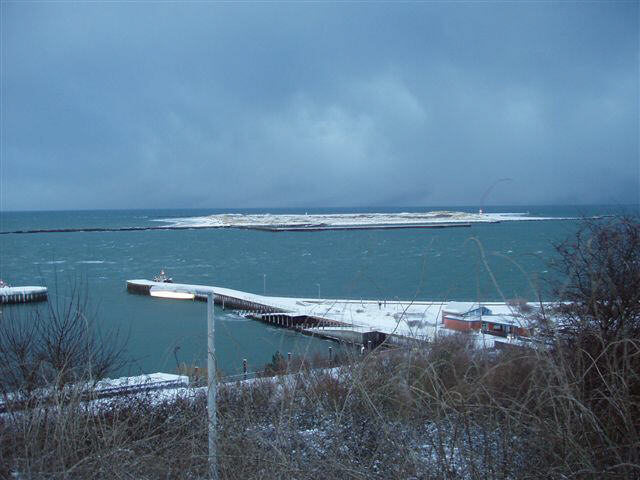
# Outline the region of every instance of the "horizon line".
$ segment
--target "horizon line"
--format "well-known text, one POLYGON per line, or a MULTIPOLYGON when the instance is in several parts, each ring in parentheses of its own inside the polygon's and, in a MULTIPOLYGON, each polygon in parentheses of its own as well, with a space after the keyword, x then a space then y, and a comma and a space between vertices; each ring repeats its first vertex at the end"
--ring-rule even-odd
POLYGON ((587 203, 583 204, 571 203, 514 204, 486 204, 482 206, 470 204, 464 205, 376 205, 366 206, 362 205, 358 206, 291 206, 239 207, 156 207, 150 208, 146 207, 136 208, 84 208, 70 209, 66 208, 60 209, 30 209, 6 210, 0 209, 0 214, 5 213, 35 213, 58 212, 81 212, 122 211, 139 211, 144 210, 149 211, 172 210, 218 210, 239 211, 262 210, 320 210, 343 209, 355 210, 356 209, 373 209, 377 208, 392 209, 411 209, 472 208, 476 209, 481 208, 516 207, 590 207, 598 206, 616 207, 640 207, 640 202, 635 203, 587 203))

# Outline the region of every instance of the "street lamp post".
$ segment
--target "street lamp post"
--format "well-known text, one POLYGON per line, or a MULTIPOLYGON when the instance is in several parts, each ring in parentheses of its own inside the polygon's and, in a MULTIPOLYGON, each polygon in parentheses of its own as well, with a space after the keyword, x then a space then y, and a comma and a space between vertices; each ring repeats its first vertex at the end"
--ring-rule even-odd
POLYGON ((203 291, 166 290, 162 289, 155 291, 151 290, 149 295, 163 298, 186 299, 194 299, 197 295, 207 295, 207 383, 208 384, 207 395, 208 435, 208 463, 211 479, 218 480, 217 457, 217 418, 216 401, 217 391, 216 378, 215 355, 214 333, 215 329, 214 320, 214 293, 212 289, 203 291))
POLYGON ((210 290, 207 294, 207 312, 208 334, 208 353, 207 358, 208 380, 208 396, 207 400, 208 422, 208 461, 212 480, 218 480, 217 459, 217 449, 216 432, 217 422, 216 399, 217 392, 215 362, 214 325, 214 293, 210 290))
POLYGON ((264 274, 263 275, 263 295, 266 295, 266 276, 268 275, 264 274))
POLYGON ((321 296, 320 284, 318 283, 316 283, 316 284, 318 288, 318 300, 320 300, 321 296))

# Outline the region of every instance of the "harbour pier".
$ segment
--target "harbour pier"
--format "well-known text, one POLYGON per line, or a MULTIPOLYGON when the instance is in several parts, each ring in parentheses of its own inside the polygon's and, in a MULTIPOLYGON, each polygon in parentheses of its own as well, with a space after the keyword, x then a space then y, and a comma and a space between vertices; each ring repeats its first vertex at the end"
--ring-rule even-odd
POLYGON ((12 304, 47 301, 48 291, 46 287, 38 286, 24 286, 10 287, 6 286, 4 287, 0 287, 0 304, 12 304))
POLYGON ((208 286, 171 283, 156 282, 145 280, 129 280, 127 283, 127 291, 131 293, 169 298, 189 299, 188 297, 177 296, 173 298, 170 293, 190 295, 192 300, 207 301, 207 294, 211 292, 214 294, 214 300, 215 304, 220 306, 224 309, 236 310, 248 313, 258 313, 262 314, 271 313, 280 313, 281 309, 256 300, 248 293, 208 286), (163 292, 168 293, 163 296, 163 292))
POLYGON ((127 280, 127 289, 129 293, 165 298, 186 299, 206 301, 208 293, 213 292, 214 303, 222 308, 236 311, 247 318, 262 322, 274 327, 288 329, 303 334, 345 343, 360 345, 370 348, 375 348, 384 342, 387 336, 385 333, 364 328, 360 325, 338 320, 327 315, 328 311, 320 307, 323 301, 316 299, 302 299, 264 296, 220 287, 157 282, 146 280, 127 280))
POLYGON ((505 337, 526 336, 525 330, 515 328, 528 326, 527 316, 513 306, 503 302, 483 302, 480 307, 475 302, 458 302, 387 299, 333 299, 281 297, 260 295, 219 287, 153 282, 146 280, 132 280, 126 283, 129 292, 167 298, 188 298, 194 300, 206 300, 208 292, 214 293, 215 303, 224 308, 235 310, 245 317, 268 324, 273 327, 290 329, 299 333, 361 346, 371 349, 381 345, 405 348, 435 341, 439 336, 455 334, 461 330, 459 324, 463 324, 462 331, 468 333, 479 348, 494 348, 497 342, 509 340, 505 337), (466 315, 466 311, 481 312, 482 318, 466 315))

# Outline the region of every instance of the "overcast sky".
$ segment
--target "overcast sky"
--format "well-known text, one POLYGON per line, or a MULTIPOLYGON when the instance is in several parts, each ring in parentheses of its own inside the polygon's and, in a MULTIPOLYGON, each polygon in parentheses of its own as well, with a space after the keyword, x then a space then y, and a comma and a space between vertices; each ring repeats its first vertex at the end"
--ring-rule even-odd
POLYGON ((262 3, 1 3, 1 210, 43 209, 209 207, 436 206, 440 205, 637 203, 639 199, 639 19, 638 2, 573 3, 334 3, 328 4, 262 3))

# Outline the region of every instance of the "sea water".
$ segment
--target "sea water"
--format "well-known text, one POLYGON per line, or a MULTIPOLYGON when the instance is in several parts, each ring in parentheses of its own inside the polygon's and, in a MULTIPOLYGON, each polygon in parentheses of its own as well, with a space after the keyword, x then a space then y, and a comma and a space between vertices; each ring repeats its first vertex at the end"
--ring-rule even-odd
MULTIPOLYGON (((118 329, 122 338, 127 336, 126 357, 129 362, 125 373, 176 371, 176 364, 206 365, 206 303, 158 299, 126 293, 126 279, 152 279, 162 268, 178 283, 220 286, 259 294, 299 297, 389 300, 455 300, 484 301, 523 298, 531 301, 548 294, 546 287, 553 273, 547 264, 553 253, 553 246, 578 230, 581 221, 561 220, 474 225, 464 228, 294 232, 269 232, 239 229, 170 230, 20 234, 0 235, 0 277, 14 285, 43 285, 49 287, 51 297, 64 301, 69 295, 71 285, 80 283, 89 299, 91 311, 104 330, 118 329)), ((216 307, 216 351, 218 367, 229 375, 242 370, 242 360, 247 358, 250 370, 260 369, 277 352, 328 354, 329 341, 310 338, 287 330, 274 328, 216 307)), ((156 210, 32 212, 0 212, 0 231, 105 227, 109 228, 159 226, 157 220, 230 212, 212 209, 208 210, 156 210)), ((578 217, 638 212, 636 207, 516 207, 484 208, 488 212, 528 212, 533 216, 578 217)), ((424 211, 434 208, 379 208, 371 209, 238 210, 233 213, 333 213, 424 211)), ((10 307, 24 312, 37 307, 21 305, 10 307)), ((456 207, 448 209, 475 211, 456 207)))

